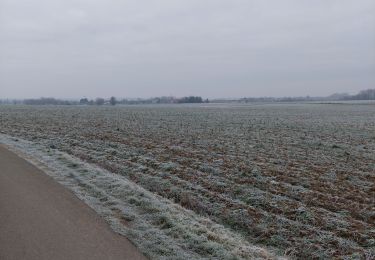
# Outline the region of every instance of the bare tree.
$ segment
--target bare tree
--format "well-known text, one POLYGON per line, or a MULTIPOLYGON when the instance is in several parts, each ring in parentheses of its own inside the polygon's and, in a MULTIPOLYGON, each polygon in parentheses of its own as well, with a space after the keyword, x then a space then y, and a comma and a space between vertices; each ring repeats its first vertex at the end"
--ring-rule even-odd
POLYGON ((112 96, 109 101, 112 106, 114 106, 118 103, 117 102, 116 98, 112 96))

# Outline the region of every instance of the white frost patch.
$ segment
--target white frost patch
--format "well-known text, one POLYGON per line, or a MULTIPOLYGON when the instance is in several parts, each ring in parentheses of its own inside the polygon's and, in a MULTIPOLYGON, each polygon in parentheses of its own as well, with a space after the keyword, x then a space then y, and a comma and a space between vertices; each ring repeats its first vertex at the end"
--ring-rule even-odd
POLYGON ((153 259, 272 259, 277 258, 267 250, 248 243, 244 238, 219 224, 213 222, 209 219, 199 216, 193 212, 185 209, 169 200, 165 199, 146 190, 121 175, 115 174, 88 163, 82 161, 65 153, 24 140, 0 134, 0 143, 4 144, 11 150, 41 169, 57 181, 71 190, 82 200, 92 208, 109 223, 113 230, 127 237, 132 241, 149 257, 153 259))

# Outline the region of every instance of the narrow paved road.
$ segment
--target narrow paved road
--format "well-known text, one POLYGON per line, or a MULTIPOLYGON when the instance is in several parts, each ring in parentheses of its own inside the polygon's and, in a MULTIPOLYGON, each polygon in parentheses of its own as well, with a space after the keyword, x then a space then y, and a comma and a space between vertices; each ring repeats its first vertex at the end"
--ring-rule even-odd
POLYGON ((129 240, 113 232, 105 222, 90 208, 76 197, 69 191, 32 165, 0 145, 0 260, 22 259, 33 260, 86 259, 90 260, 125 259, 146 259, 129 240))

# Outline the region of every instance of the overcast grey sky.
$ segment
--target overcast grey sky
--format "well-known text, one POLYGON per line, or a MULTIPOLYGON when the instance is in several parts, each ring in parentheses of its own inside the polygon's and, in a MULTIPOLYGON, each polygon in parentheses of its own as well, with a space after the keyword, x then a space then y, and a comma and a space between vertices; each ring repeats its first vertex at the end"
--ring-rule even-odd
POLYGON ((199 95, 210 98, 217 97, 327 95, 336 92, 355 93, 362 89, 375 88, 375 0, 148 0, 0 0, 0 97, 18 98, 48 96, 63 98, 110 96, 125 97, 146 97, 168 95, 178 96, 199 95))

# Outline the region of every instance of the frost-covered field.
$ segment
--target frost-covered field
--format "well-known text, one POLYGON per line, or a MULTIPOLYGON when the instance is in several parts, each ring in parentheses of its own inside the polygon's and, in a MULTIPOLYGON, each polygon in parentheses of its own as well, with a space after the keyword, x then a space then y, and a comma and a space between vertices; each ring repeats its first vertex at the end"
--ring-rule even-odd
POLYGON ((302 259, 317 258, 341 258, 374 259, 375 252, 375 106, 371 104, 279 104, 245 105, 102 107, 38 107, 0 106, 0 133, 6 134, 0 140, 25 151, 58 160, 60 151, 73 160, 77 158, 94 165, 95 170, 83 170, 80 161, 65 164, 73 173, 64 176, 64 180, 72 183, 71 187, 82 189, 82 199, 86 196, 99 203, 113 220, 146 252, 152 257, 163 256, 172 258, 178 254, 183 258, 230 258, 236 256, 245 258, 270 257, 266 251, 252 246, 252 244, 274 250, 280 255, 302 259), (146 196, 149 203, 145 203, 142 196, 146 196), (17 142, 8 136, 20 138, 17 142), (166 243, 158 247, 160 240, 166 243))

